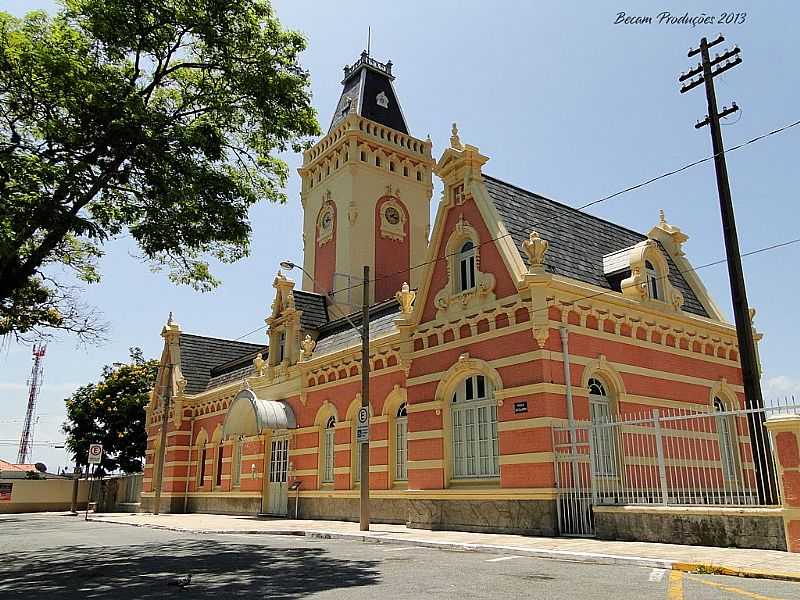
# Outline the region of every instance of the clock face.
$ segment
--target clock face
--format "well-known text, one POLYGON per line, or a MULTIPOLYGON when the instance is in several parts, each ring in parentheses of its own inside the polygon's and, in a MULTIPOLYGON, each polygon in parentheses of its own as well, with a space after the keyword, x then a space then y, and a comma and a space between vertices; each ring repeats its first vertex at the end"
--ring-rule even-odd
POLYGON ((332 227, 332 215, 330 211, 326 211, 323 215, 321 221, 321 227, 323 231, 329 231, 332 227))
POLYGON ((392 206, 390 206, 385 209, 384 215, 387 222, 393 225, 397 225, 400 221, 400 215, 398 209, 392 206))

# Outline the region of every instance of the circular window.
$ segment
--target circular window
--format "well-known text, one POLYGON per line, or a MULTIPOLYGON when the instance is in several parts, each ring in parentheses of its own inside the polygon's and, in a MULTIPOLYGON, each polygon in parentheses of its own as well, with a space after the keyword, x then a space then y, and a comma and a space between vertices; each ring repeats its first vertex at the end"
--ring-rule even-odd
POLYGON ((388 206, 385 210, 384 214, 386 221, 390 224, 395 225, 400 222, 400 214, 397 208, 393 206, 388 206))

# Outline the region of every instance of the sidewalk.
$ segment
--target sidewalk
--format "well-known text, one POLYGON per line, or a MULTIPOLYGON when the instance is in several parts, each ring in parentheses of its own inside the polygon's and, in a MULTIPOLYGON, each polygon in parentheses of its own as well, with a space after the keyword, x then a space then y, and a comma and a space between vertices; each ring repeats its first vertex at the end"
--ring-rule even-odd
POLYGON ((264 519, 258 517, 205 514, 169 514, 156 516, 146 513, 92 514, 88 520, 199 533, 297 535, 322 538, 351 539, 374 543, 415 545, 442 549, 520 555, 599 564, 625 564, 690 572, 714 573, 750 577, 800 581, 800 555, 777 551, 691 546, 637 542, 603 541, 594 539, 530 537, 514 535, 411 529, 402 525, 372 524, 370 532, 360 532, 358 523, 314 520, 264 519))

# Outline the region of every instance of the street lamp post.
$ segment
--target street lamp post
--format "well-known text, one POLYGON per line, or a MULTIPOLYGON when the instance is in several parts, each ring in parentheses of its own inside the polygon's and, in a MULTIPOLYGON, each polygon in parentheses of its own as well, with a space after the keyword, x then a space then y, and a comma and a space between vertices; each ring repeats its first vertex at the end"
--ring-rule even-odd
MULTIPOLYGON (((361 406, 369 410, 369 266, 364 265, 363 272, 362 329, 357 328, 347 314, 342 315, 348 323, 360 336, 362 349, 361 368, 361 406)), ((369 435, 367 441, 361 442, 360 463, 360 531, 369 531, 370 526, 369 505, 369 435)), ((286 260, 280 262, 280 266, 288 271, 297 268, 310 278, 312 282, 317 283, 313 276, 300 266, 290 261, 286 260)))

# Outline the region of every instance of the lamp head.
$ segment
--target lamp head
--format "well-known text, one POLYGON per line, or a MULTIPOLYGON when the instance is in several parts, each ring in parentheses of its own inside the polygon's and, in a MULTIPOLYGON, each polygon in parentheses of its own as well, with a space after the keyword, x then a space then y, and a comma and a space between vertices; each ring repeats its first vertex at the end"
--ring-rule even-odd
POLYGON ((291 261, 287 260, 284 260, 279 263, 282 268, 286 270, 291 270, 295 268, 296 264, 291 261))

